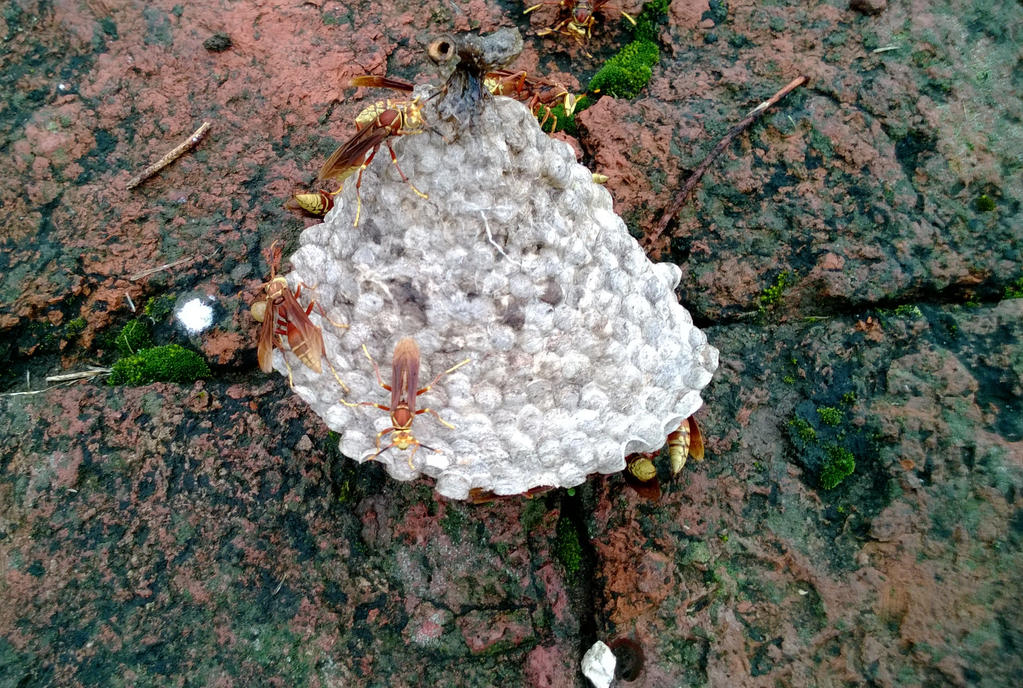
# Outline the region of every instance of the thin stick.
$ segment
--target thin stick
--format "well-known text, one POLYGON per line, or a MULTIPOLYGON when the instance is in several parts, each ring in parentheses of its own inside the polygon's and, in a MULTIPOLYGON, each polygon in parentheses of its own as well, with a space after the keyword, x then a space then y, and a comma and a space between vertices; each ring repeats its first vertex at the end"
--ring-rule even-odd
POLYGON ((92 367, 88 370, 74 373, 70 373, 54 376, 49 376, 45 378, 47 382, 58 382, 42 389, 19 392, 1 393, 0 397, 7 397, 28 396, 42 394, 59 387, 67 386, 84 379, 90 379, 99 375, 109 374, 111 370, 107 368, 92 367))
MULTIPOLYGON (((127 279, 134 281, 162 271, 199 260, 205 256, 192 256, 182 258, 156 267, 147 269, 131 275, 127 279)), ((208 257, 211 258, 219 253, 219 247, 208 257)))
POLYGON ((178 260, 139 272, 129 276, 128 280, 137 280, 155 273, 197 260, 197 257, 185 257, 178 260))
POLYGON ((688 198, 712 163, 728 146, 735 138, 759 118, 766 110, 774 105, 790 92, 808 82, 808 77, 800 76, 792 81, 766 101, 751 110, 743 120, 731 128, 685 182, 679 193, 660 219, 652 235, 647 240, 648 245, 656 241, 663 233, 671 221, 684 206, 688 198))
POLYGON ((141 173, 129 180, 126 186, 126 190, 132 190, 173 162, 200 142, 210 126, 210 122, 203 122, 203 124, 184 141, 153 164, 145 168, 141 173))
POLYGON ((111 368, 91 367, 88 370, 68 373, 51 376, 47 376, 45 379, 46 382, 65 382, 91 378, 99 375, 110 374, 111 368))

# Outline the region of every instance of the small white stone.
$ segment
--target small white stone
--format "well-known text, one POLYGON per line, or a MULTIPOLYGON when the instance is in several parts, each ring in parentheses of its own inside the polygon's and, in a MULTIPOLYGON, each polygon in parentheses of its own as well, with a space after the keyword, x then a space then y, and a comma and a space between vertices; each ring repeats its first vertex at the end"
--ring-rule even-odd
POLYGON ((614 672, 616 664, 616 659, 611 649, 604 643, 598 640, 585 654, 581 662, 581 668, 582 672, 596 688, 609 688, 614 678, 614 672))
MULTIPOLYGON (((185 302, 177 311, 175 316, 189 334, 198 334, 209 328, 213 321, 213 307, 202 298, 197 297, 185 302)), ((268 313, 266 317, 273 317, 268 313)))

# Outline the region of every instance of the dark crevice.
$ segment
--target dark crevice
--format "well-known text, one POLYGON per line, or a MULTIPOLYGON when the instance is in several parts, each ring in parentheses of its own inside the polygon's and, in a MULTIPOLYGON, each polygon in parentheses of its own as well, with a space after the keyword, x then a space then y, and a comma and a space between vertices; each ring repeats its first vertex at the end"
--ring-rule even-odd
POLYGON ((596 550, 590 538, 587 520, 594 513, 595 500, 591 486, 587 484, 575 489, 575 495, 564 493, 561 500, 561 519, 567 523, 578 540, 580 548, 580 562, 573 579, 570 574, 567 581, 570 586, 570 597, 579 621, 579 658, 598 640, 598 629, 603 625, 598 622, 599 606, 597 602, 598 590, 597 576, 600 570, 596 550))
POLYGON ((682 303, 692 315, 694 324, 701 329, 717 326, 742 325, 755 324, 758 319, 763 317, 773 321, 783 318, 791 322, 806 319, 862 318, 883 311, 890 311, 902 306, 916 306, 942 308, 953 306, 962 306, 967 302, 977 307, 994 306, 1004 300, 1004 285, 991 284, 966 287, 953 286, 943 290, 918 292, 915 298, 905 297, 872 301, 851 302, 835 299, 818 301, 811 312, 796 312, 769 308, 764 311, 730 309, 720 317, 711 317, 697 310, 690 304, 682 303))

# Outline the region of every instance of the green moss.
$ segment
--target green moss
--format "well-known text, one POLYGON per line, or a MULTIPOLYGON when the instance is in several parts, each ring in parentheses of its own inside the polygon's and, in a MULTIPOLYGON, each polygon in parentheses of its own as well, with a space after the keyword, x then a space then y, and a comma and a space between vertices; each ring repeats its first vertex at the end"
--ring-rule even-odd
POLYGON ((537 114, 537 119, 542 122, 542 129, 547 132, 563 131, 573 136, 578 136, 578 131, 576 120, 576 115, 593 104, 594 100, 584 94, 577 98, 571 113, 567 113, 564 103, 560 103, 552 107, 541 106, 537 114))
POLYGON ((1014 282, 1006 287, 1004 299, 1014 299, 1023 298, 1023 277, 1021 277, 1014 282))
POLYGON ((541 523, 547 511, 547 507, 542 499, 531 499, 526 501, 520 517, 520 521, 522 532, 529 534, 541 523))
POLYGON ((809 422, 802 418, 797 417, 789 420, 789 425, 796 436, 805 443, 811 443, 817 440, 817 432, 809 422))
POLYGON ((166 294, 149 298, 143 308, 143 313, 156 323, 163 321, 171 314, 175 300, 173 296, 166 294))
POLYGON ((900 317, 918 319, 923 317, 923 314, 917 305, 904 304, 895 308, 894 313, 900 317))
POLYGON ((87 320, 83 317, 79 317, 71 320, 65 325, 64 334, 65 339, 72 339, 82 332, 85 328, 87 324, 87 320))
POLYGON ((557 522, 555 547, 557 556, 568 574, 575 575, 581 570, 583 558, 582 549, 577 532, 571 522, 567 518, 562 518, 557 522))
POLYGON ((659 59, 659 48, 652 40, 638 39, 628 44, 609 60, 592 78, 587 89, 590 93, 607 95, 624 98, 633 98, 645 87, 652 75, 652 67, 659 59))
POLYGON ((827 459, 820 474, 820 484, 823 489, 830 490, 838 486, 843 480, 855 471, 855 458, 851 451, 845 448, 835 445, 827 447, 827 459))
POLYGON ((991 197, 986 194, 981 194, 975 199, 974 204, 977 211, 984 212, 988 212, 993 211, 996 207, 996 203, 991 197))
POLYGON ((786 288, 794 283, 795 279, 794 273, 787 271, 782 271, 776 278, 774 284, 764 289, 758 297, 758 307, 762 311, 779 303, 783 292, 786 288))
POLYGON ((820 418, 820 419, 824 424, 832 426, 837 426, 842 422, 844 414, 840 409, 832 407, 821 407, 816 410, 820 418))
POLYGON ((144 349, 151 347, 153 344, 152 336, 148 326, 140 320, 136 319, 128 322, 120 331, 113 341, 118 351, 124 356, 134 355, 144 349))
POLYGON ((635 39, 653 42, 657 41, 660 25, 664 23, 669 5, 671 0, 653 0, 645 4, 641 12, 635 19, 634 35, 635 39))
POLYGON ((210 370, 205 361, 198 353, 175 344, 146 348, 133 355, 122 358, 113 365, 111 374, 108 378, 108 384, 144 385, 154 382, 166 382, 189 383, 197 379, 210 376, 210 370))

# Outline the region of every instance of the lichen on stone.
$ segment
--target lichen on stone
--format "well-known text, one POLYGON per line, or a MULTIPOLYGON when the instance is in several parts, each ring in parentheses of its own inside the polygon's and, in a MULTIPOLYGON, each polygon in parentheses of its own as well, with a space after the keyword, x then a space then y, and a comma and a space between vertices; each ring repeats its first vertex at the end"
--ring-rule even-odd
MULTIPOLYGON (((395 342, 413 336, 421 351, 420 385, 467 357, 471 362, 443 378, 416 400, 418 408, 430 407, 456 427, 450 430, 428 413, 417 416, 411 431, 423 444, 409 464, 411 450, 391 449, 375 456, 393 477, 409 480, 421 473, 434 477, 440 494, 464 500, 473 488, 514 495, 538 486, 574 486, 591 474, 621 471, 627 454, 660 448, 669 432, 701 406, 700 392, 718 365, 717 353, 674 297, 681 272, 676 265, 650 262, 613 209, 610 195, 576 162, 570 146, 545 136, 526 106, 499 96, 487 102, 473 127, 441 121, 427 100, 423 113, 433 130, 393 142, 401 168, 429 198, 416 195, 382 155, 363 174, 361 220, 354 226, 356 186, 348 183, 324 223, 307 228, 291 261, 290 284, 316 285, 312 294, 330 319, 349 325, 339 330, 313 311, 312 319, 322 325, 327 354, 350 391, 346 396, 331 375, 319 375, 292 361, 295 390, 341 436, 340 451, 363 462, 377 454, 377 435, 392 425, 385 410, 341 402, 390 403, 361 347, 365 346, 386 376, 395 342)), ((284 373, 283 354, 275 351, 275 366, 284 373)))

